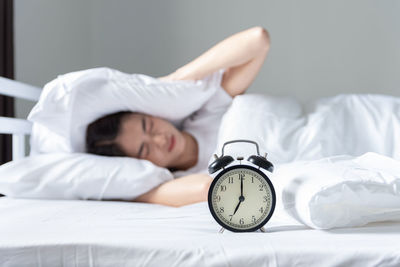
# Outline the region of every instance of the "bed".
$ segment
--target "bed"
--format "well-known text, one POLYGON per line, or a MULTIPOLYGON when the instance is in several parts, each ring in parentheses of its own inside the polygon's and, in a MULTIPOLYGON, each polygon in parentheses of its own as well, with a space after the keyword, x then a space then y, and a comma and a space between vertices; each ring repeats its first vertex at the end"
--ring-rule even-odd
MULTIPOLYGON (((114 201, 62 200, 13 198, 11 197, 0 197, 0 212, 2 216, 0 223, 0 266, 207 266, 400 266, 400 221, 391 221, 370 223, 361 227, 357 227, 322 230, 313 229, 296 220, 278 204, 272 219, 265 225, 266 232, 234 233, 227 231, 219 233, 220 227, 212 218, 206 202, 175 208, 151 204, 114 201)), ((24 157, 24 136, 30 133, 30 123, 21 119, 0 118, 0 132, 13 134, 13 159, 24 157)), ((40 89, 24 84, 0 78, 0 94, 25 98, 34 101, 39 97, 40 89)))

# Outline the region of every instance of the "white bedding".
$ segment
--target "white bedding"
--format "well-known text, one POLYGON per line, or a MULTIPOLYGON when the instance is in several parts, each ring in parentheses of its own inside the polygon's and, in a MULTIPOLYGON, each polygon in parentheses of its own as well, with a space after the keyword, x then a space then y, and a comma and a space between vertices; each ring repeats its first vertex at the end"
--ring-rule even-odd
MULTIPOLYGON (((218 139, 218 146, 215 153, 220 155, 223 144, 228 141, 238 139, 246 139, 256 141, 259 145, 261 155, 268 152, 268 158, 276 166, 272 181, 277 188, 277 203, 282 203, 290 214, 299 221, 313 228, 326 229, 341 227, 360 226, 367 223, 389 220, 400 220, 400 98, 374 94, 345 94, 327 98, 322 98, 311 104, 306 112, 293 98, 282 98, 258 94, 246 94, 236 97, 222 119, 218 139)), ((256 153, 254 146, 242 145, 226 146, 225 153, 234 157, 241 156, 245 158, 256 153)))
MULTIPOLYGON (((261 150, 269 153, 269 159, 275 164, 285 163, 302 160, 317 160, 321 158, 340 155, 359 156, 368 152, 373 152, 396 159, 400 159, 400 98, 391 96, 374 94, 344 94, 332 97, 318 99, 307 106, 307 110, 303 110, 301 104, 290 98, 281 99, 263 94, 246 94, 235 97, 231 107, 225 114, 220 127, 217 153, 220 154, 223 143, 228 140, 239 139, 248 139, 256 141, 259 145, 261 150)), ((237 155, 237 150, 248 152, 247 147, 239 146, 235 147, 228 147, 227 151, 237 155)), ((254 153, 254 148, 250 146, 250 151, 254 153)))
POLYGON ((257 266, 400 266, 400 223, 377 223, 357 228, 348 228, 324 231, 307 228, 292 220, 284 214, 278 211, 266 225, 267 233, 256 232, 239 234, 226 231, 222 234, 218 233, 220 228, 209 213, 206 202, 175 208, 149 204, 120 202, 35 200, 4 198, 0 199, 0 212, 2 216, 0 223, 0 266, 76 266, 257 266))
MULTIPOLYGON (((274 214, 266 226, 267 233, 234 233, 226 231, 222 234, 217 233, 220 228, 210 214, 206 202, 177 208, 141 203, 64 200, 39 200, 17 199, 6 197, 0 198, 0 266, 225 266, 400 266, 400 222, 370 223, 365 226, 330 230, 315 230, 304 225, 317 226, 311 215, 311 203, 319 196, 320 204, 331 204, 337 200, 334 214, 341 214, 343 205, 348 205, 350 197, 355 196, 362 205, 377 208, 357 197, 365 197, 377 204, 379 215, 396 215, 396 217, 385 216, 384 219, 400 217, 399 197, 400 193, 400 171, 397 164, 400 159, 400 99, 381 96, 341 96, 317 103, 313 113, 303 114, 301 108, 292 101, 283 101, 278 105, 257 96, 238 96, 235 103, 250 102, 234 106, 225 117, 220 130, 219 146, 225 141, 244 138, 257 141, 262 152, 269 152, 269 159, 278 167, 273 178, 278 194, 277 206, 274 214), (356 159, 355 163, 365 162, 361 172, 356 171, 336 173, 332 171, 327 175, 320 169, 331 165, 322 165, 334 161, 312 163, 311 161, 340 155, 357 157, 370 150, 388 158, 370 153, 367 157, 356 159), (339 187, 355 178, 357 182, 374 181, 372 189, 380 187, 386 190, 371 192, 359 188, 339 187), (297 161, 299 172, 294 168, 278 168, 295 160, 307 160, 311 162, 306 169, 297 161), (301 186, 296 183, 299 173, 303 173, 301 186), (334 190, 335 199, 330 195, 324 200, 324 196, 334 190), (296 212, 300 219, 295 221, 296 216, 285 212, 296 212), (287 179, 277 180, 283 173, 287 179), (386 166, 393 166, 391 173, 386 166), (370 159, 374 160, 372 164, 367 164, 370 159), (370 166, 376 171, 371 173, 370 166)), ((329 227, 363 224, 366 220, 360 216, 361 220, 350 223, 335 223, 329 227)), ((240 148, 240 153, 254 153, 254 149, 240 148)), ((361 214, 364 209, 356 208, 351 215, 361 214)), ((324 209, 329 214, 333 209, 324 209)), ((221 146, 215 151, 220 154, 221 146)))

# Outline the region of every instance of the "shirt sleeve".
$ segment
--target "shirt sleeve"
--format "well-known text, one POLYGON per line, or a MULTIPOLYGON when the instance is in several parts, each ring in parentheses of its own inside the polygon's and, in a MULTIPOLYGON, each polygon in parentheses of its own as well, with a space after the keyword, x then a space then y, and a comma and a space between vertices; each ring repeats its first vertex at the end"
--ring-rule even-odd
POLYGON ((179 177, 195 173, 208 173, 207 169, 209 160, 216 147, 219 127, 223 116, 230 106, 233 98, 220 86, 225 69, 221 69, 206 77, 209 86, 214 86, 208 89, 215 89, 214 94, 202 105, 203 106, 184 120, 183 129, 194 136, 198 144, 198 161, 195 166, 185 171, 174 172, 174 177, 179 177))
POLYGON ((206 122, 203 122, 210 119, 213 117, 221 117, 225 112, 230 105, 233 99, 222 87, 221 84, 223 76, 225 69, 221 69, 203 79, 207 80, 208 86, 211 86, 215 88, 215 93, 205 103, 201 108, 190 115, 184 123, 184 127, 187 126, 194 126, 194 124, 201 124, 201 126, 204 126, 206 122))

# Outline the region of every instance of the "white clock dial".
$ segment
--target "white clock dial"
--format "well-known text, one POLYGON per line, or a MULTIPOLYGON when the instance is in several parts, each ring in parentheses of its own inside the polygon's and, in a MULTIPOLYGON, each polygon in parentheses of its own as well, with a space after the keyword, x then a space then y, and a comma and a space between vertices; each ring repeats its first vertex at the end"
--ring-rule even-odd
POLYGON ((211 190, 211 205, 214 212, 214 217, 217 217, 225 226, 239 230, 246 230, 261 227, 272 214, 275 203, 275 197, 273 189, 269 184, 260 171, 251 167, 242 167, 238 166, 227 170, 221 174, 212 186, 211 190))

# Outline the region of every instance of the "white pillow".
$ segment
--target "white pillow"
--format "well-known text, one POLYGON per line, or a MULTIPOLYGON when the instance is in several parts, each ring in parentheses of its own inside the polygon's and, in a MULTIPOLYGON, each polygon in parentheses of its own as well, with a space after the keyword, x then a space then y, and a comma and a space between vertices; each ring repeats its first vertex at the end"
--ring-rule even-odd
POLYGON ((123 110, 137 111, 160 117, 169 120, 178 126, 181 121, 202 106, 215 92, 219 86, 224 68, 200 80, 194 81, 189 80, 181 81, 164 81, 142 74, 129 74, 108 68, 95 68, 62 75, 45 85, 39 100, 30 113, 28 119, 34 123, 31 140, 32 153, 65 152, 85 152, 85 136, 87 125, 96 119, 107 114, 123 110))
POLYGON ((166 169, 155 166, 151 162, 143 160, 139 166, 134 159, 125 157, 106 157, 81 153, 50 153, 32 156, 7 163, 0 166, 0 193, 10 197, 21 198, 71 199, 91 199, 95 200, 110 199, 118 199, 131 200, 164 182, 173 179, 172 174, 166 169))
MULTIPOLYGON (((227 112, 223 115, 219 130, 217 148, 214 153, 220 155, 223 144, 228 141, 238 139, 247 139, 252 140, 258 143, 260 149, 260 153, 268 152, 269 158, 274 164, 281 163, 290 162, 294 160, 297 154, 293 152, 292 140, 294 132, 300 128, 303 123, 303 112, 302 107, 299 101, 292 97, 281 97, 262 94, 245 94, 236 96, 227 112)), ((256 151, 254 145, 242 144, 234 144, 226 147, 225 152, 234 156, 241 156, 255 154, 256 151)))
POLYGON ((400 221, 400 173, 400 162, 388 157, 370 152, 358 157, 342 156, 330 157, 312 161, 302 161, 280 165, 276 169, 272 181, 281 199, 284 208, 291 216, 304 224, 316 229, 328 229, 342 227, 350 227, 361 226, 371 222, 376 222, 392 220, 400 221))
MULTIPOLYGON (((301 105, 295 99, 287 97, 273 97, 266 95, 249 95, 238 96, 234 99, 230 108, 225 114, 222 120, 219 131, 217 154, 221 153, 221 149, 224 142, 235 139, 250 139, 256 141, 262 150, 269 153, 270 160, 275 164, 279 164, 302 160, 313 160, 343 154, 355 156, 359 156, 367 152, 374 152, 400 160, 400 98, 391 96, 366 94, 357 95, 353 94, 340 95, 316 100, 308 114, 303 114, 301 105)), ((247 149, 247 146, 237 146, 240 150, 247 149)), ((230 146, 232 153, 236 154, 234 146, 230 146)))
POLYGON ((308 116, 304 128, 302 128, 302 136, 303 140, 299 139, 299 148, 301 140, 304 148, 307 144, 309 149, 315 149, 310 153, 302 153, 301 159, 314 159, 344 154, 355 156, 359 156, 367 152, 374 152, 400 160, 400 97, 396 97, 387 95, 371 94, 342 94, 337 96, 318 99, 315 103, 315 108, 308 116))
POLYGON ((146 192, 173 177, 167 169, 160 168, 148 161, 130 158, 108 157, 80 154, 85 151, 85 136, 87 125, 101 116, 122 110, 137 111, 164 118, 178 126, 183 119, 198 109, 220 88, 224 68, 200 80, 170 81, 161 81, 155 78, 141 74, 128 74, 108 68, 96 68, 62 75, 45 85, 39 100, 27 118, 33 122, 31 138, 31 157, 0 167, 1 189, 3 194, 16 197, 57 198, 102 199, 106 198, 131 199, 146 192))

